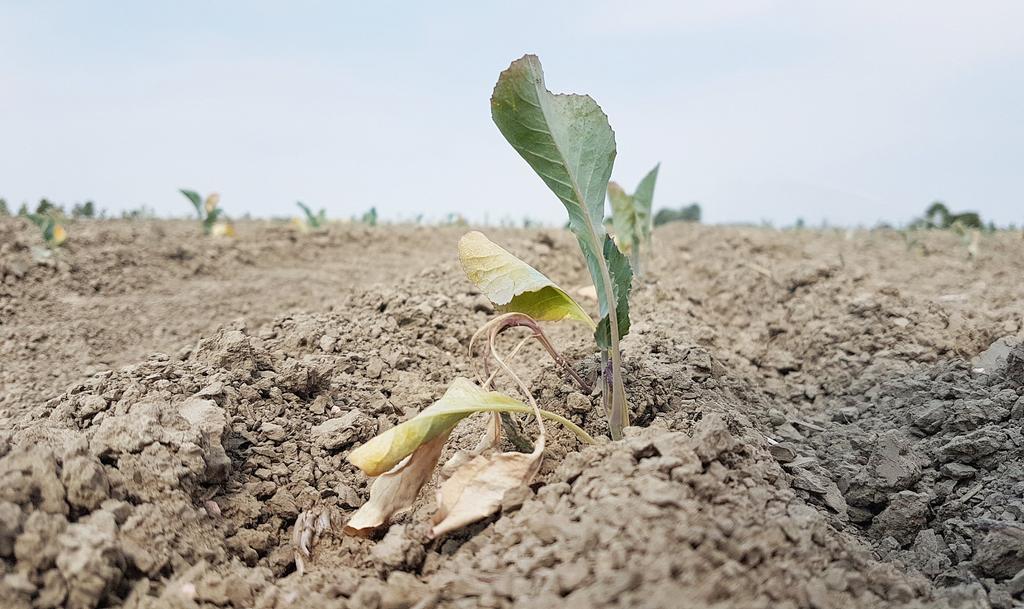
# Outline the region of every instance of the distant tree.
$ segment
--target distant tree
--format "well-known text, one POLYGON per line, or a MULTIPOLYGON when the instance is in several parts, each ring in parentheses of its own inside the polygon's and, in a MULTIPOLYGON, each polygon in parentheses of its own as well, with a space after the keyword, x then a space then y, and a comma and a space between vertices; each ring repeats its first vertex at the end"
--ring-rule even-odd
POLYGON ((681 207, 677 209, 663 208, 656 213, 653 222, 656 227, 665 224, 678 221, 699 223, 701 220, 701 206, 697 203, 693 203, 689 205, 681 207))
POLYGON ((29 215, 29 211, 26 203, 24 201, 20 206, 17 213, 18 217, 24 217, 29 215))
POLYGON ((955 224, 959 223, 968 228, 983 228, 983 223, 978 212, 963 212, 963 213, 951 215, 951 224, 955 224))
POLYGON ((45 198, 42 198, 36 208, 35 214, 39 215, 60 216, 64 216, 64 209, 60 206, 52 202, 45 198))
POLYGON ((10 212, 6 200, 0 197, 0 216, 9 216, 10 212))
POLYGON ((911 228, 949 229, 955 224, 965 228, 983 228, 983 223, 978 212, 971 212, 951 213, 947 206, 941 201, 934 201, 926 210, 923 218, 915 220, 911 223, 911 228))

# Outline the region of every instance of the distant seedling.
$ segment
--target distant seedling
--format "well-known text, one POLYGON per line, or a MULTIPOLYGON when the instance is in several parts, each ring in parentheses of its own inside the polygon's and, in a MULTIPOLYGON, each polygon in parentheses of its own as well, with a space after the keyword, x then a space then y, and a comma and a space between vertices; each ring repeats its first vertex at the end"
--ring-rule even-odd
POLYGON ((296 202, 297 206, 303 211, 304 215, 303 221, 305 229, 316 230, 325 226, 327 222, 326 211, 323 207, 318 212, 314 213, 311 208, 301 202, 296 202))
POLYGON ((653 224, 652 206, 654 190, 660 165, 654 167, 641 181, 633 195, 629 195, 615 181, 608 184, 608 196, 612 211, 613 226, 617 243, 621 251, 629 256, 633 272, 636 276, 640 275, 642 252, 648 255, 652 251, 651 244, 653 224))
POLYGON ((444 226, 468 226, 468 221, 460 213, 451 212, 446 215, 445 219, 442 224, 444 226))
POLYGON ((42 237, 49 248, 54 249, 64 244, 67 238, 67 232, 63 225, 59 223, 55 215, 47 213, 32 213, 25 216, 40 229, 42 237))
POLYGON ((235 237, 234 227, 223 216, 222 210, 219 206, 220 195, 216 193, 209 194, 205 200, 195 191, 180 188, 181 193, 192 203, 204 233, 210 235, 235 237))

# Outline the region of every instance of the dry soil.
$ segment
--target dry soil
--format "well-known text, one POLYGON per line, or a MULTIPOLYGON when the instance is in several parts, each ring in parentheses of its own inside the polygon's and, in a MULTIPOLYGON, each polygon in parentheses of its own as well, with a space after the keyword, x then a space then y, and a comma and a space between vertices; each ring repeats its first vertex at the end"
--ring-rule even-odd
MULTIPOLYGON (((598 394, 582 395, 531 346, 518 363, 541 406, 567 416, 601 438, 591 447, 552 427, 543 467, 530 489, 506 495, 500 514, 435 541, 426 537, 435 497, 429 484, 415 507, 374 538, 345 536, 341 525, 367 498, 367 479, 344 459, 349 450, 432 403, 455 376, 474 376, 468 339, 494 311, 463 277, 454 252, 464 228, 335 226, 307 234, 280 223, 242 222, 237 239, 205 239, 191 222, 77 222, 65 247, 47 257, 27 221, 0 218, 0 607, 244 608, 613 607, 1013 607, 1024 592, 1024 287, 1024 240, 1019 232, 985 234, 974 257, 955 234, 931 231, 910 241, 895 231, 792 230, 672 224, 655 232, 657 253, 634 288, 632 333, 624 341, 627 390, 635 424, 622 441, 608 442, 598 394), (296 573, 290 536, 299 513, 312 508, 330 513, 334 528, 319 540, 302 576, 296 573)), ((484 230, 572 292, 588 282, 574 239, 563 230, 484 230)), ((599 364, 586 331, 559 323, 550 334, 584 377, 593 378, 599 364)), ((460 423, 445 454, 473 445, 485 424, 481 416, 460 423)))

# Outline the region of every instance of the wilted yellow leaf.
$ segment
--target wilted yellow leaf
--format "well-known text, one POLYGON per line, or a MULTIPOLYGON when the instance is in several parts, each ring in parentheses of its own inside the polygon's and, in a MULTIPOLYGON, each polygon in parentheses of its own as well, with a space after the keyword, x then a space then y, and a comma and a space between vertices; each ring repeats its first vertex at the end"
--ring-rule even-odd
POLYGON ((212 228, 212 233, 214 236, 229 237, 235 237, 236 233, 234 227, 231 223, 223 222, 217 222, 212 228))
POLYGON ((423 485, 430 479, 451 429, 447 432, 436 436, 431 440, 422 444, 403 462, 392 470, 380 475, 371 486, 369 499, 352 517, 344 526, 344 532, 355 535, 364 535, 385 524, 394 516, 409 509, 413 504, 423 485))
POLYGON ((385 431, 349 453, 348 460, 369 476, 376 476, 386 472, 422 445, 441 435, 447 436, 459 421, 474 412, 510 408, 520 411, 527 409, 524 403, 497 392, 485 391, 466 378, 457 377, 440 399, 411 419, 385 431))
MULTIPOLYGON (((496 391, 486 391, 464 377, 456 377, 440 399, 411 419, 387 430, 348 453, 348 461, 358 467, 368 476, 377 476, 389 471, 421 446, 440 436, 446 437, 460 420, 475 412, 501 412, 534 413, 533 409, 522 402, 496 391)), ((584 442, 592 444, 593 440, 586 432, 570 421, 556 414, 541 409, 540 416, 558 422, 568 428, 584 442)))
POLYGON ((51 240, 53 244, 58 246, 62 244, 66 241, 67 237, 67 233, 65 229, 62 225, 58 224, 54 226, 51 240))
POLYGON ((545 443, 543 429, 532 453, 506 452, 476 456, 462 465, 442 484, 437 493, 438 510, 433 517, 434 525, 430 534, 436 537, 470 524, 497 512, 507 491, 529 484, 539 469, 545 443))
POLYGON ((207 214, 211 213, 216 208, 219 203, 220 197, 218 193, 212 193, 208 195, 204 203, 204 207, 207 214))
POLYGON ((569 295, 543 274, 494 243, 479 231, 472 231, 461 238, 459 244, 459 259, 467 276, 502 312, 520 312, 541 321, 557 321, 568 318, 583 322, 593 329, 597 327, 588 314, 569 295))

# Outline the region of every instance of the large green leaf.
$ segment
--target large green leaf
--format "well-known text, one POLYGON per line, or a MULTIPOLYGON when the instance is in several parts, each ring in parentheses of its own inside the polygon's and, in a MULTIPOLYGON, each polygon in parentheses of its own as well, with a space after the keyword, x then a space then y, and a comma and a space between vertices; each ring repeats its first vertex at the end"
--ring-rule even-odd
MULTIPOLYGON (((466 378, 457 377, 440 399, 411 419, 385 431, 349 453, 348 460, 369 476, 377 476, 387 472, 422 445, 428 443, 442 435, 447 436, 460 420, 476 412, 501 412, 534 413, 534 409, 520 401, 498 392, 484 390, 466 378)), ((585 441, 593 441, 584 431, 570 421, 553 413, 541 410, 541 415, 565 425, 585 441)))
POLYGON ((541 321, 557 321, 568 318, 585 323, 593 330, 595 326, 593 321, 577 302, 547 277, 503 248, 492 242, 479 231, 471 231, 459 240, 459 259, 467 276, 502 312, 519 312, 541 321))
POLYGON ((628 254, 634 249, 634 245, 638 238, 638 216, 635 202, 633 197, 629 195, 615 182, 610 182, 608 186, 608 196, 612 210, 612 220, 616 239, 621 251, 628 254))
POLYGON ((512 63, 499 77, 491 98, 492 118, 506 139, 536 172, 561 201, 568 211, 570 229, 576 237, 582 250, 598 295, 601 317, 605 317, 613 303, 609 302, 609 289, 605 287, 607 272, 602 255, 605 232, 603 224, 605 196, 616 153, 615 138, 606 115, 591 97, 569 94, 555 95, 546 89, 541 65, 537 56, 527 55, 512 63))
POLYGON ((203 205, 201 196, 195 191, 184 189, 180 189, 180 191, 193 205, 200 219, 203 217, 203 205))
POLYGON ((644 177, 638 186, 633 196, 637 225, 639 229, 638 233, 641 239, 645 244, 650 242, 653 223, 652 207, 654 190, 660 166, 660 162, 644 177))
MULTIPOLYGON (((618 249, 610 237, 606 237, 603 251, 607 261, 615 294, 619 336, 625 336, 630 329, 629 310, 629 298, 633 275, 628 258, 618 249)), ((610 326, 608 316, 600 320, 595 335, 598 345, 603 348, 611 348, 610 326)))

